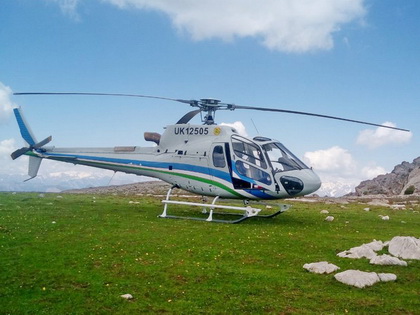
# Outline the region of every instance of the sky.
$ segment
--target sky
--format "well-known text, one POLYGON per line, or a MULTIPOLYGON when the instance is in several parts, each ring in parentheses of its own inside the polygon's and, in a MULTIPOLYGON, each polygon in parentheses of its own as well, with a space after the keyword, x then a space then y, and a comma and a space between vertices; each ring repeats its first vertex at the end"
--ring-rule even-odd
POLYGON ((150 146, 142 139, 145 131, 163 132, 166 125, 174 123, 190 109, 187 105, 169 101, 132 98, 64 96, 13 96, 12 92, 90 92, 142 94, 185 99, 216 98, 228 103, 303 111, 391 125, 411 130, 406 133, 356 124, 312 117, 242 110, 217 112, 216 123, 235 123, 241 126, 249 136, 262 135, 279 140, 315 170, 324 182, 353 185, 381 174, 391 172, 394 166, 404 161, 410 162, 420 155, 419 125, 420 71, 420 2, 416 0, 222 0, 18 0, 0 2, 0 183, 4 190, 25 190, 42 181, 89 180, 89 185, 137 181, 141 178, 99 170, 49 161, 43 161, 38 177, 24 184, 27 168, 26 156, 12 162, 10 153, 24 145, 10 108, 21 106, 38 140, 53 135, 52 145, 59 147, 112 147, 118 145, 150 146))

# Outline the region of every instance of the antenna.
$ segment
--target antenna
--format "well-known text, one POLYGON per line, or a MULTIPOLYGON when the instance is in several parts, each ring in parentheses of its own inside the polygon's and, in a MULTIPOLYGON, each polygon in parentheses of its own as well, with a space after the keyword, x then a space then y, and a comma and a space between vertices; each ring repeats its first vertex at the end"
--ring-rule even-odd
POLYGON ((252 118, 251 117, 251 121, 257 133, 258 136, 260 134, 259 131, 256 126, 252 118))

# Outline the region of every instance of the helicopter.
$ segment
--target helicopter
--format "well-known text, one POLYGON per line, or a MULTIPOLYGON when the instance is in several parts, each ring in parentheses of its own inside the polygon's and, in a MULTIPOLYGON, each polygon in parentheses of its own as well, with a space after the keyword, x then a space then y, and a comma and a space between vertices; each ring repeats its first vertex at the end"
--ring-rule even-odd
POLYGON ((145 140, 153 143, 151 147, 129 146, 119 146, 104 148, 63 148, 46 146, 52 139, 52 135, 38 142, 28 124, 20 107, 14 108, 14 112, 22 137, 28 145, 15 151, 10 155, 13 160, 23 155, 29 156, 28 180, 36 177, 42 160, 46 159, 150 177, 159 179, 172 185, 163 201, 164 207, 160 218, 182 218, 227 223, 238 223, 253 217, 271 218, 288 210, 291 205, 281 204, 275 213, 268 215, 260 215, 261 208, 250 206, 249 200, 275 200, 303 196, 316 192, 321 187, 321 181, 318 175, 279 141, 268 137, 258 136, 251 138, 241 135, 234 127, 215 124, 215 113, 220 110, 251 110, 313 116, 350 122, 403 131, 407 130, 390 126, 320 114, 274 108, 245 106, 222 102, 218 99, 206 98, 197 100, 179 99, 156 96, 135 94, 63 92, 24 92, 13 95, 66 95, 135 97, 179 102, 197 108, 187 113, 174 124, 166 126, 165 131, 161 134, 154 132, 144 132, 145 140), (177 204, 201 207, 208 214, 207 218, 177 216, 168 214, 169 204, 177 204), (214 198, 211 203, 204 203, 171 200, 172 192, 176 187, 200 195, 214 198), (214 219, 215 209, 232 210, 239 218, 234 220, 214 219), (239 199, 244 201, 244 207, 217 204, 218 199, 239 199), (202 124, 191 124, 190 120, 200 113, 202 124))

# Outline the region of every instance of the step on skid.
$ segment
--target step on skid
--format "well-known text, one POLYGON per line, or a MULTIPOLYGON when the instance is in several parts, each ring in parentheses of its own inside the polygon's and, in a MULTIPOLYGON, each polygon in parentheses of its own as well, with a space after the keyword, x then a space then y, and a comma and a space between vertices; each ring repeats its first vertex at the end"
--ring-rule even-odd
POLYGON ((252 207, 248 205, 242 207, 226 205, 220 205, 215 202, 220 198, 217 195, 213 200, 211 204, 207 203, 202 203, 182 201, 170 200, 173 189, 178 187, 174 186, 168 190, 166 197, 167 198, 161 201, 164 205, 164 209, 161 215, 157 216, 161 218, 180 219, 186 219, 219 223, 232 223, 230 224, 240 223, 250 218, 272 218, 288 210, 292 206, 285 204, 279 204, 279 210, 271 214, 267 215, 258 215, 261 209, 252 207), (200 207, 203 209, 202 213, 207 213, 209 214, 207 218, 192 217, 182 216, 168 215, 168 205, 170 204, 193 206, 200 207), (214 219, 213 217, 214 214, 234 216, 241 216, 237 219, 232 220, 214 219), (234 213, 228 212, 215 212, 214 209, 223 209, 236 211, 243 212, 243 214, 234 212, 234 213))

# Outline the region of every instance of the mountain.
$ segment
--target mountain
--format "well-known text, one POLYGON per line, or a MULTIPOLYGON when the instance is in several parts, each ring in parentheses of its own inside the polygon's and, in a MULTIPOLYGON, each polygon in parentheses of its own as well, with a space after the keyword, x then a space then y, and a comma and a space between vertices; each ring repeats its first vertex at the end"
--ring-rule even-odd
POLYGON ((338 181, 333 182, 329 181, 331 182, 322 182, 322 184, 319 190, 315 192, 315 194, 321 197, 340 197, 349 194, 354 191, 355 184, 345 183, 338 181))
POLYGON ((355 193, 353 195, 359 196, 368 195, 375 195, 380 194, 389 196, 396 195, 402 195, 407 194, 410 192, 416 195, 420 195, 420 156, 411 163, 405 161, 394 167, 392 172, 384 175, 380 175, 373 179, 361 182, 355 189, 355 193))
POLYGON ((0 174, 0 191, 17 191, 50 192, 58 192, 71 189, 81 189, 91 187, 125 184, 144 181, 146 177, 137 177, 139 176, 127 177, 123 176, 119 179, 111 176, 112 173, 92 173, 66 172, 62 172, 60 173, 49 173, 35 177, 36 178, 26 181, 29 175, 15 174, 0 174))

